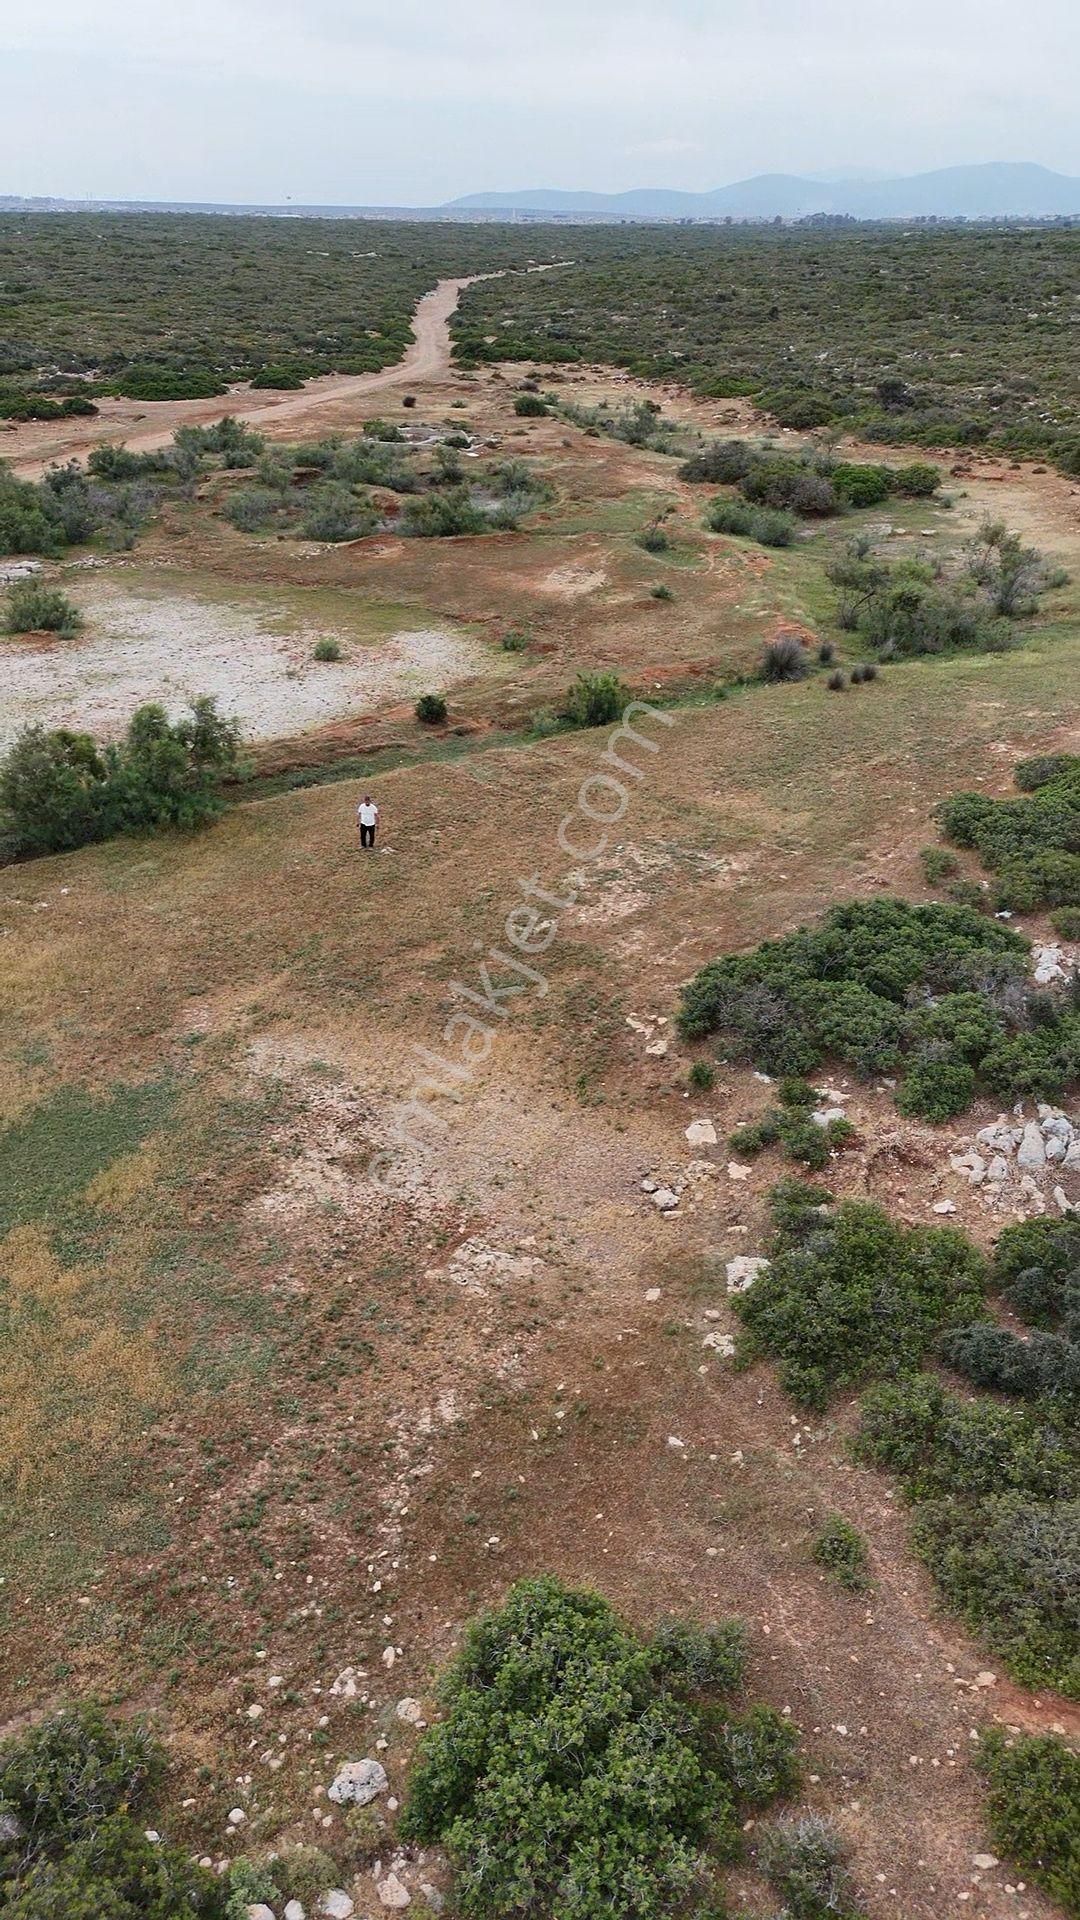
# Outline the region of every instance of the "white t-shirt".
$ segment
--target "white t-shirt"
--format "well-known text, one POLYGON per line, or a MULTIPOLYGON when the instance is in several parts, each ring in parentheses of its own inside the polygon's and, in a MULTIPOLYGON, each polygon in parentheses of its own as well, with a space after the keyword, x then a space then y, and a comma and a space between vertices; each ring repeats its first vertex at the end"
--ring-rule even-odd
POLYGON ((377 824, 378 814, 378 808, 373 802, 362 802, 357 809, 359 824, 366 827, 372 827, 377 824))

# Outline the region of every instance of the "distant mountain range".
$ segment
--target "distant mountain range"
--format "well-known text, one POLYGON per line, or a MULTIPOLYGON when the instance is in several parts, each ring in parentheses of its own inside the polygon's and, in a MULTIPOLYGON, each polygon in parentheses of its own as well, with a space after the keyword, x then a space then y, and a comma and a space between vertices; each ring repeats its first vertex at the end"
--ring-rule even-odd
POLYGON ((700 193, 648 188, 613 194, 542 189, 472 194, 447 203, 447 213, 522 213, 621 219, 759 220, 776 218, 797 219, 817 214, 852 217, 863 220, 928 217, 976 219, 1080 216, 1080 180, 1030 163, 991 163, 955 167, 904 177, 855 177, 823 179, 785 174, 763 174, 710 191, 700 193))

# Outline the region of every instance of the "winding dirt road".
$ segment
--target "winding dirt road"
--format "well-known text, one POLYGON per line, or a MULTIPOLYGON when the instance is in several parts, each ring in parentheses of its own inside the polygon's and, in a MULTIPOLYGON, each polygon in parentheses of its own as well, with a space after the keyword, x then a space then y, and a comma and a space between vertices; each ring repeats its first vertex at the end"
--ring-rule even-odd
POLYGON ((259 429, 273 431, 279 422, 300 420, 321 410, 329 402, 342 401, 394 387, 440 379, 448 373, 452 359, 449 323, 463 290, 476 281, 499 275, 477 275, 441 281, 417 303, 412 322, 414 338, 399 362, 378 371, 356 375, 329 375, 310 380, 301 391, 276 394, 252 389, 247 382, 231 387, 226 395, 211 399, 154 403, 148 413, 146 403, 116 398, 102 398, 97 418, 21 424, 0 435, 0 456, 22 478, 37 479, 48 465, 85 456, 99 441, 120 439, 134 451, 151 451, 168 445, 177 427, 188 424, 207 425, 229 413, 259 429))

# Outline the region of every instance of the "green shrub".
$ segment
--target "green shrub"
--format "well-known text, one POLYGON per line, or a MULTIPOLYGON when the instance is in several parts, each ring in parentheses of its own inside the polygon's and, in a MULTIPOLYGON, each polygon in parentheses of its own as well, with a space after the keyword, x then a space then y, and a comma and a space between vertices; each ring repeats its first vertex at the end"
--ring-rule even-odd
POLYGON ((1008 1736, 1000 1728, 982 1735, 975 1760, 987 1780, 989 1826, 994 1845, 1040 1884, 1071 1916, 1080 1915, 1080 1755, 1054 1735, 1008 1736))
POLYGON ((527 650, 530 638, 528 633, 520 629, 509 629, 502 637, 501 646, 504 651, 515 653, 527 650))
POLYGON ((452 487, 407 500, 401 517, 400 529, 403 534, 415 537, 434 538, 479 534, 491 530, 494 520, 472 503, 466 487, 452 487))
POLYGON ((834 670, 827 678, 826 685, 829 691, 841 691, 846 689, 847 683, 844 673, 839 670, 834 670))
POLYGON ((443 1845, 456 1873, 456 1907, 467 1917, 540 1910, 558 1920, 588 1920, 630 1911, 644 1920, 667 1913, 691 1889, 702 1845, 730 1857, 738 1846, 739 1830, 733 1791, 710 1754, 704 1723, 688 1700, 665 1686, 655 1652, 623 1627, 603 1600, 543 1577, 516 1585, 502 1608, 474 1624, 441 1687, 444 1718, 422 1737, 400 1830, 405 1841, 443 1845))
POLYGON ((769 1265, 748 1292, 734 1296, 733 1305, 743 1324, 740 1358, 744 1363, 766 1353, 780 1360, 781 1383, 800 1403, 820 1411, 836 1393, 870 1378, 915 1369, 946 1327, 969 1323, 981 1310, 987 1275, 982 1258, 958 1231, 944 1227, 904 1229, 871 1202, 848 1202, 827 1213, 812 1212, 776 1233, 769 1265))
POLYGON ((780 1104, 767 1110, 758 1121, 735 1131, 728 1140, 733 1151, 752 1155, 779 1142, 790 1158, 801 1162, 814 1172, 823 1170, 834 1153, 848 1143, 855 1131, 845 1119, 835 1119, 824 1123, 813 1120, 810 1110, 818 1100, 813 1088, 797 1078, 787 1078, 780 1083, 780 1104))
POLYGON ((1080 908, 1080 755, 1051 755, 1017 764, 1016 779, 1025 797, 1001 801, 970 791, 956 794, 938 807, 938 818, 945 836, 957 845, 974 849, 986 867, 999 876, 995 894, 997 908, 1022 913, 1046 907, 1080 908))
POLYGON ((749 471, 754 459, 753 451, 746 442, 739 440, 711 441, 688 457, 679 468, 679 477, 687 481, 720 484, 738 484, 749 471))
POLYGON ((744 501, 722 496, 712 503, 706 514, 705 525, 710 531, 746 537, 771 547, 785 547, 793 544, 797 525, 794 515, 785 511, 766 508, 754 508, 744 501))
POLYGON ((74 604, 61 590, 31 578, 15 582, 9 589, 3 615, 3 632, 10 634, 22 634, 38 631, 51 631, 69 638, 83 626, 82 615, 74 604))
POLYGON ((570 725, 577 728, 593 728, 609 724, 619 719, 630 698, 629 692, 614 672, 581 672, 569 690, 562 711, 562 718, 570 725))
POLYGON ((671 543, 667 534, 660 525, 653 523, 635 537, 635 544, 649 554, 659 554, 669 551, 671 543))
POLYGON ((432 725, 443 723, 447 716, 447 704, 444 697, 438 694, 426 693, 417 699, 414 710, 417 719, 423 724, 432 725))
POLYGON ((547 416, 549 409, 545 402, 538 394, 525 392, 517 394, 514 399, 513 406, 514 413, 518 416, 531 418, 547 416))
POLYGON ((904 1110, 937 1121, 961 1111, 981 1084, 1003 1099, 1055 1099, 1077 1072, 1080 1018, 1067 1004, 1036 995, 1027 983, 1025 942, 1013 931, 962 906, 875 900, 835 907, 818 926, 797 931, 745 954, 725 956, 705 966, 683 991, 678 1027, 688 1041, 723 1033, 731 1054, 771 1074, 807 1074, 831 1054, 864 1076, 908 1069, 897 1100, 904 1110))
POLYGON ((304 379, 300 374, 286 367, 278 365, 262 367, 252 376, 251 385, 254 389, 269 389, 285 391, 294 391, 303 387, 304 379))
POLYGON ((846 463, 840 462, 831 469, 829 476, 832 485, 840 499, 853 508, 861 508, 879 504, 885 501, 892 491, 893 475, 890 469, 876 465, 846 463))
POLYGON ((696 1695, 712 1691, 726 1694, 738 1691, 743 1682, 746 1654, 746 1631, 741 1621, 731 1620, 709 1628, 694 1621, 671 1618, 659 1624, 652 1642, 652 1657, 655 1674, 669 1687, 696 1695))
POLYGON ((14 1882, 3 1907, 6 1920, 121 1920, 226 1920, 225 1890, 211 1873, 193 1864, 183 1850, 165 1843, 150 1843, 134 1821, 119 1813, 104 1820, 91 1836, 75 1842, 57 1858, 43 1858, 14 1882))
POLYGON ((890 477, 893 491, 903 496, 914 498, 929 498, 940 488, 941 479, 940 470, 928 463, 913 463, 893 470, 890 477))
POLYGON ((829 1516, 813 1540, 812 1552, 815 1561, 824 1568, 847 1590, 860 1593, 869 1588, 868 1557, 865 1543, 855 1527, 841 1516, 834 1514, 829 1516))
POLYGON ((671 602, 674 596, 670 587, 663 583, 659 583, 650 588, 650 597, 658 601, 671 602))
POLYGON ((1080 905, 1062 907, 1050 916, 1055 931, 1063 939, 1071 941, 1080 941, 1080 905))
POLYGON ((324 637, 318 640, 313 650, 313 659, 320 663, 330 663, 339 661, 342 657, 342 648, 339 642, 332 638, 324 637))
POLYGON ((706 1061, 695 1061, 691 1067, 689 1075, 689 1085, 696 1090, 707 1091, 713 1087, 715 1080, 715 1069, 712 1064, 706 1061))
POLYGON ((301 537, 309 540, 328 543, 339 543, 364 537, 374 532, 379 524, 378 516, 370 502, 341 485, 327 484, 313 488, 305 499, 305 507, 300 528, 301 537))
POLYGON ((958 863, 955 856, 943 847, 931 846, 921 850, 920 858, 925 878, 929 884, 936 885, 946 878, 950 878, 958 872, 958 863))
POLYGON ((281 495, 266 487, 246 487, 229 494, 222 507, 223 515, 237 531, 248 533, 262 533, 272 524, 281 504, 281 495))
POLYGON ((794 1920, 859 1920, 843 1855, 842 1844, 832 1828, 815 1814, 787 1817, 766 1833, 760 1848, 761 1864, 768 1880, 785 1904, 785 1912, 794 1920))
POLYGON ((791 1797, 800 1785, 800 1771, 797 1756, 799 1736, 791 1721, 767 1706, 758 1703, 743 1714, 725 1722, 721 1736, 721 1754, 724 1773, 738 1802, 758 1811, 777 1799, 791 1797))
POLYGON ((170 724, 163 707, 152 704, 137 709, 121 743, 100 748, 90 735, 30 726, 21 732, 0 763, 0 839, 11 854, 32 855, 61 851, 126 832, 141 833, 169 827, 189 831, 206 823, 221 811, 220 782, 238 777, 240 735, 236 724, 220 716, 212 698, 195 700, 189 717, 170 724))

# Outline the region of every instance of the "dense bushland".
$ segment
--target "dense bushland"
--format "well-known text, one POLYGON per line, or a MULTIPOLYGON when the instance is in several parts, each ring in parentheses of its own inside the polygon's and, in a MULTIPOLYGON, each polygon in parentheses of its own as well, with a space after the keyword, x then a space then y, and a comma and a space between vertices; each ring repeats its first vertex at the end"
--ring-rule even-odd
POLYGON ((893 563, 880 556, 866 535, 859 536, 828 563, 825 574, 837 592, 837 618, 842 628, 857 632, 884 660, 969 650, 995 650, 1009 645, 1015 637, 1015 622, 1037 612, 1042 594, 1064 579, 1036 549, 1026 546, 1000 522, 985 522, 972 544, 951 560, 916 555, 893 563))
POLYGON ((1070 472, 1080 471, 1080 400, 1071 323, 1080 282, 1075 246, 1068 231, 889 225, 831 230, 812 227, 646 228, 585 229, 575 235, 574 264, 551 274, 484 282, 467 290, 453 328, 459 353, 468 360, 607 361, 647 378, 676 379, 709 396, 750 395, 782 425, 806 431, 834 425, 882 442, 990 448, 1049 457, 1070 472))
POLYGON ((960 792, 940 805, 937 816, 946 838, 958 846, 974 849, 995 876, 993 895, 996 908, 1026 913, 1046 908, 1080 907, 1080 756, 1055 753, 1019 762, 1014 778, 1024 797, 1000 801, 976 792, 960 792))
POLYGON ((207 823, 221 811, 221 782, 239 777, 240 736, 236 723, 220 715, 212 698, 196 699, 189 716, 171 723, 163 707, 151 703, 136 710, 120 743, 100 745, 89 734, 31 726, 23 730, 0 762, 0 853, 9 858, 63 851, 123 833, 142 833, 169 828, 189 831, 207 823))
POLYGON ((687 1040, 719 1034, 729 1057, 747 1059, 768 1073, 802 1077, 831 1056, 863 1076, 903 1075, 896 1098, 901 1111, 943 1122, 968 1107, 981 1086, 1007 1102, 1029 1097, 1054 1100, 1080 1076, 1080 1010, 1069 997, 1040 992, 1028 983, 1026 942, 1015 932, 963 905, 912 906, 898 900, 880 899, 835 907, 818 925, 707 964, 683 990, 678 1026, 687 1040))
POLYGON ((742 1635, 733 1623, 711 1628, 671 1621, 649 1642, 622 1625, 603 1598, 542 1578, 522 1582, 511 1591, 503 1608, 475 1622, 441 1686, 443 1717, 422 1739, 401 1828, 404 1838, 445 1848, 456 1874, 455 1902, 463 1915, 487 1918, 541 1909, 559 1920, 599 1920, 602 1915, 664 1915, 693 1892, 705 1894, 715 1870, 740 1855, 742 1814, 797 1788, 796 1732, 785 1719, 760 1705, 740 1715, 723 1702, 742 1679, 742 1635))

